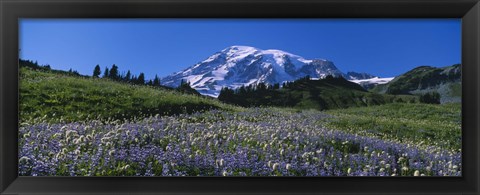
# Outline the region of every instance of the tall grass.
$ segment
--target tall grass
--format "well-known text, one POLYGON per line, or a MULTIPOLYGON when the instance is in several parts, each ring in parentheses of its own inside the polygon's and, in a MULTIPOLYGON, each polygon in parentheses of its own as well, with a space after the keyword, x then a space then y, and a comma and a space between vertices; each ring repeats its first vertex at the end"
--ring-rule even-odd
POLYGON ((147 86, 140 86, 131 84, 115 82, 107 79, 90 78, 78 77, 52 73, 47 71, 34 71, 28 68, 21 68, 20 73, 20 122, 27 122, 43 121, 50 122, 68 122, 98 119, 127 119, 142 118, 157 115, 173 115, 185 113, 192 113, 212 109, 235 110, 239 108, 221 103, 213 99, 194 95, 184 94, 180 92, 147 86))
POLYGON ((412 141, 419 144, 434 145, 444 148, 455 150, 461 149, 461 103, 453 103, 437 105, 429 104, 411 104, 396 103, 383 105, 367 107, 343 109, 325 111, 334 117, 325 120, 325 127, 361 134, 377 136, 383 139, 394 140, 401 142, 412 141))

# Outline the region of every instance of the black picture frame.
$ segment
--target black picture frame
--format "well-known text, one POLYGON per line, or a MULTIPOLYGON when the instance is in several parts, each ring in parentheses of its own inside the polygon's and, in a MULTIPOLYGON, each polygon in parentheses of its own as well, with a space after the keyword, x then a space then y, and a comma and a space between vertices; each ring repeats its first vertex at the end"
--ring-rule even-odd
POLYGON ((188 194, 192 193, 211 194, 449 194, 454 195, 480 194, 479 150, 480 146, 479 121, 480 103, 480 0, 301 0, 297 1, 265 0, 176 0, 61 0, 0 0, 0 75, 0 193, 5 194, 103 194, 107 193, 170 194, 188 194), (19 18, 462 18, 462 91, 463 177, 286 177, 232 177, 228 178, 210 177, 189 177, 185 178, 171 177, 18 177, 18 147, 17 143, 18 123, 18 48, 19 18))

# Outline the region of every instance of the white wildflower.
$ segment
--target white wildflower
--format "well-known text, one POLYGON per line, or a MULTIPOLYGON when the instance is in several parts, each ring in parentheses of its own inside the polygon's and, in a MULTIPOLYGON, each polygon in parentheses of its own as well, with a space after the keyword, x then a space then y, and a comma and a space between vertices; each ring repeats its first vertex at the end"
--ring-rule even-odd
POLYGON ((324 166, 325 168, 329 166, 328 162, 324 162, 324 166))
POLYGON ((219 164, 221 166, 225 165, 224 164, 224 159, 220 159, 219 164))
POLYGON ((61 152, 63 155, 67 153, 69 151, 65 148, 62 148, 61 152))
POLYGON ((430 172, 431 171, 431 167, 429 166, 427 166, 426 169, 426 171, 430 172))
POLYGON ((272 167, 273 170, 276 170, 279 165, 278 163, 274 163, 272 167))
POLYGON ((60 133, 56 133, 51 137, 54 139, 55 139, 60 136, 62 135, 60 133))
POLYGON ((389 169, 391 165, 389 164, 385 164, 385 168, 388 169, 389 169))
POLYGON ((419 170, 417 170, 414 172, 414 176, 419 176, 420 174, 419 170))
POLYGON ((302 158, 308 158, 308 153, 306 152, 302 154, 302 158))
POLYGON ((68 130, 67 129, 66 134, 67 139, 69 137, 78 135, 78 133, 76 131, 72 130, 68 130))
POLYGON ((31 158, 29 158, 25 156, 24 156, 20 158, 19 161, 21 163, 26 163, 31 160, 29 159, 31 158))
POLYGON ((286 164, 286 168, 288 171, 291 167, 291 164, 286 164))

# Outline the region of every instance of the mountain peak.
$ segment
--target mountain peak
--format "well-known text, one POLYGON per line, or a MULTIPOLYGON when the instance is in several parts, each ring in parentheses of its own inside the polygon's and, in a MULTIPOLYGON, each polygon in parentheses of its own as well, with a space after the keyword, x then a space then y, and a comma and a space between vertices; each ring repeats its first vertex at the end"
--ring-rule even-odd
POLYGON ((347 73, 346 75, 349 80, 361 80, 374 78, 376 77, 370 74, 366 73, 350 72, 352 71, 348 72, 347 73))
POLYGON ((259 51, 259 49, 254 47, 248 46, 235 45, 226 48, 221 51, 221 53, 231 54, 236 53, 252 53, 258 51, 259 51))
POLYGON ((282 83, 286 81, 293 81, 308 75, 312 78, 323 78, 328 75, 341 76, 345 76, 332 62, 321 59, 310 60, 281 50, 273 49, 264 50, 249 46, 236 45, 225 48, 221 51, 214 54, 205 60, 194 65, 182 71, 163 78, 161 82, 165 85, 173 87, 177 87, 182 79, 190 82, 191 86, 202 94, 217 97, 222 88, 226 87, 235 89, 239 87, 254 84, 264 83, 269 84, 282 83))
MULTIPOLYGON (((265 49, 267 50, 256 48, 256 47, 240 45, 233 45, 222 50, 222 53, 232 54, 235 53, 246 53, 264 55, 273 55, 276 57, 283 57, 288 56, 294 58, 302 58, 303 60, 303 57, 287 52, 282 50, 274 49, 265 49)), ((328 60, 317 58, 312 60, 324 61, 328 60)))
POLYGON ((228 47, 223 50, 257 50, 257 48, 251 46, 239 45, 235 45, 228 47))

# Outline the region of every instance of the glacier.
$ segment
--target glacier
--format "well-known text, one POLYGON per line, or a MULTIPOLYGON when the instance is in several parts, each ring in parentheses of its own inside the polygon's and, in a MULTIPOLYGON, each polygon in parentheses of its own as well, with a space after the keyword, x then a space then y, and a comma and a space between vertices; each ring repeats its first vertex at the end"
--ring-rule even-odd
POLYGON ((324 78, 328 75, 341 76, 347 79, 370 79, 375 77, 365 73, 358 73, 350 72, 347 74, 342 73, 331 61, 323 59, 306 59, 300 56, 283 51, 274 49, 264 50, 249 46, 244 46, 236 45, 224 49, 210 56, 206 59, 181 71, 172 74, 161 79, 162 85, 176 87, 180 84, 182 80, 190 83, 191 87, 198 91, 201 95, 207 95, 213 97, 218 97, 220 90, 224 87, 235 89, 239 87, 262 83, 273 84, 296 80, 307 75, 314 79, 324 78))

